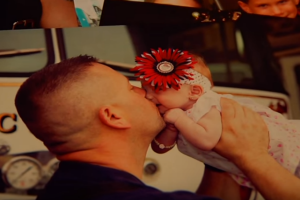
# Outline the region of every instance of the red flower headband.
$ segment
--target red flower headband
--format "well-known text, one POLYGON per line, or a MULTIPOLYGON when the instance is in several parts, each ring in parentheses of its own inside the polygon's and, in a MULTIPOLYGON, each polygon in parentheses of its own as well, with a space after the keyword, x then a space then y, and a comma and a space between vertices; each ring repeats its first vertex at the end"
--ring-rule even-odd
POLYGON ((134 75, 138 76, 137 80, 141 80, 145 82, 143 84, 151 85, 155 91, 164 90, 172 87, 177 90, 180 89, 179 81, 184 79, 193 80, 193 74, 187 72, 184 70, 194 68, 193 65, 197 63, 193 57, 186 51, 181 51, 177 49, 173 49, 163 50, 160 47, 157 51, 152 49, 151 48, 151 53, 143 53, 140 58, 137 55, 136 60, 137 64, 135 68, 130 70, 138 72, 134 75))

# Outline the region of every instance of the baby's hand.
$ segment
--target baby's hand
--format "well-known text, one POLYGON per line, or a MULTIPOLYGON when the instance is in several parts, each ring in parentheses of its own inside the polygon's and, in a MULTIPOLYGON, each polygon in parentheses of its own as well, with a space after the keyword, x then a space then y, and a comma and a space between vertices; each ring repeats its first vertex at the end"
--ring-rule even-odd
POLYGON ((163 114, 164 121, 168 123, 175 124, 176 121, 183 115, 185 115, 184 111, 182 109, 178 108, 173 108, 175 109, 171 109, 165 112, 164 116, 163 114))

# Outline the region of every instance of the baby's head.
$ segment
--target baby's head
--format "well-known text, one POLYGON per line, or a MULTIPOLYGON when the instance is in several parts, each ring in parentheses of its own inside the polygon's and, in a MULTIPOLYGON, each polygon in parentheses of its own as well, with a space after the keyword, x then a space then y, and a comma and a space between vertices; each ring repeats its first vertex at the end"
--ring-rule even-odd
POLYGON ((162 114, 166 110, 174 108, 180 108, 184 110, 190 109, 200 96, 212 88, 212 80, 210 71, 203 59, 199 56, 176 50, 162 50, 160 49, 157 51, 152 50, 151 54, 145 52, 141 57, 137 57, 138 66, 132 70, 139 71, 137 74, 142 83, 142 87, 146 90, 146 97, 157 105, 162 114), (166 56, 171 59, 159 59, 162 53, 162 57, 166 56), (140 72, 142 68, 144 71, 140 72), (173 64, 175 68, 174 70, 173 64))

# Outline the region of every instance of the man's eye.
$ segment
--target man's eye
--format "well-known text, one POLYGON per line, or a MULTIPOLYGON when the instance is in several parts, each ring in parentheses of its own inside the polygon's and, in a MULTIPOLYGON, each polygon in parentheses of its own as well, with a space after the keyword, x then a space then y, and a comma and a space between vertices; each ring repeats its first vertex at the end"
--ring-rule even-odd
POLYGON ((269 5, 265 4, 262 4, 257 7, 264 8, 265 8, 269 5))
POLYGON ((279 4, 283 4, 287 2, 287 0, 282 0, 277 3, 279 4))

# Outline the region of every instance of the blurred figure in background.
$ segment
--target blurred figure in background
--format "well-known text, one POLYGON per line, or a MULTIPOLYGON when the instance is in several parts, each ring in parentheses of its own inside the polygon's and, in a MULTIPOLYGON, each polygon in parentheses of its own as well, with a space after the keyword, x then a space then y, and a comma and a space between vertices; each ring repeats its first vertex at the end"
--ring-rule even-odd
POLYGON ((74 27, 78 27, 78 22, 75 10, 74 3, 72 0, 25 0, 27 1, 19 0, 2 0, 0 4, 0 19, 1 17, 0 26, 0 30, 24 29, 39 28, 55 28, 74 27))
POLYGON ((43 28, 55 28, 74 27, 78 27, 78 22, 76 14, 73 0, 41 0, 42 6, 42 18, 41 16, 40 26, 43 28))
POLYGON ((296 18, 299 14, 299 10, 298 12, 297 5, 299 4, 299 0, 239 0, 238 3, 242 10, 250 14, 265 15, 279 17, 292 18, 296 18))

